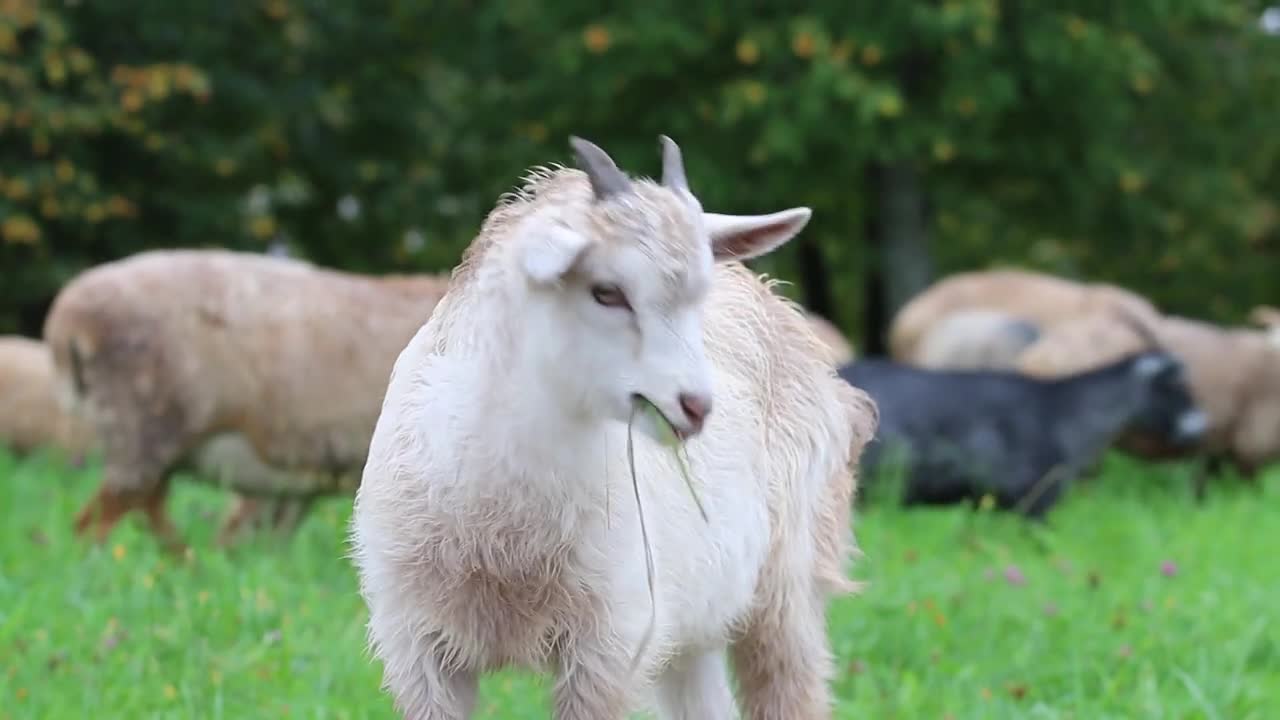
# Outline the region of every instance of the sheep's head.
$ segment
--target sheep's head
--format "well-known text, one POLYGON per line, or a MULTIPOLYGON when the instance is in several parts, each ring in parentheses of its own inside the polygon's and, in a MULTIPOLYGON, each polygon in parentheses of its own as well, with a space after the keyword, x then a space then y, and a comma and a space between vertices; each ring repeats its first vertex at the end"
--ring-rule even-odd
MULTIPOLYGON (((586 175, 580 202, 550 208, 525 227, 514 244, 515 264, 528 281, 521 314, 541 376, 556 384, 553 390, 579 414, 627 421, 640 397, 655 405, 680 437, 698 434, 714 405, 711 370, 703 343, 702 320, 716 262, 747 260, 772 251, 796 235, 806 225, 811 214, 809 208, 794 208, 766 215, 741 216, 706 213, 688 187, 679 146, 664 135, 660 139, 663 168, 661 183, 626 176, 603 150, 586 140, 570 138, 578 165, 586 175)), ((642 431, 659 438, 659 429, 643 414, 636 419, 642 431)))

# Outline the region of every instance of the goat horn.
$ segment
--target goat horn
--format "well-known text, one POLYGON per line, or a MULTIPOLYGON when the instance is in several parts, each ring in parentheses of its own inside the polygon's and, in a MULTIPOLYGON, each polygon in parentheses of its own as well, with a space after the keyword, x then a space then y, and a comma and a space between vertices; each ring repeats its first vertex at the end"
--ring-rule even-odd
POLYGON ((631 187, 630 180, 603 149, 591 142, 576 136, 570 136, 570 144, 575 153, 579 167, 587 174, 597 199, 604 199, 611 196, 629 191, 631 187))
POLYGON ((662 176, 662 185, 672 189, 689 190, 688 183, 683 163, 682 154, 678 145, 668 135, 659 135, 663 163, 662 176))

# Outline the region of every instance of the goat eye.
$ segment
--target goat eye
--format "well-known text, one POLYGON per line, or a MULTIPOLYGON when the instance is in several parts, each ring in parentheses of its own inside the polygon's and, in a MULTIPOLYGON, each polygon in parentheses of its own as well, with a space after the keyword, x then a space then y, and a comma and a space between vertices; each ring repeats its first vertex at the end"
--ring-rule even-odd
POLYGON ((615 285, 598 284, 591 287, 591 293, 594 300, 601 305, 607 307, 630 308, 629 303, 625 295, 620 288, 615 285))

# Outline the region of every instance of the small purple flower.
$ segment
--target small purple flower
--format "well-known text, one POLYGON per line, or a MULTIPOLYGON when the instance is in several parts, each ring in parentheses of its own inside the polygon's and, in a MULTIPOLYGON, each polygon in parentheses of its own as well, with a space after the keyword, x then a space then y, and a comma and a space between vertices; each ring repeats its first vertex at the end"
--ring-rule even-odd
POLYGON ((1026 583, 1026 579, 1020 569, 1015 565, 1010 565, 1005 568, 1004 575, 1005 579, 1012 585, 1023 585, 1026 583))
POLYGON ((1178 571, 1177 564, 1170 560, 1166 560, 1160 565, 1160 570, 1163 575, 1167 577, 1172 577, 1176 575, 1178 571))
POLYGON ((1055 603, 1049 602, 1044 606, 1043 610, 1046 615, 1051 617, 1057 615, 1059 611, 1055 603))

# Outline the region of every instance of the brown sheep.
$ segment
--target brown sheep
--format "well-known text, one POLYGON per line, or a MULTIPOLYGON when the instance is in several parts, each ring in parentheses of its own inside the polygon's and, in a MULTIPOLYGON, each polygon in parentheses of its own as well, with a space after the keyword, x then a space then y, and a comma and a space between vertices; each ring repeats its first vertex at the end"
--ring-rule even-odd
POLYGON ((1038 339, 1040 332, 1035 324, 1005 312, 974 307, 949 313, 935 323, 917 346, 916 354, 906 362, 928 369, 976 370, 981 369, 1007 369, 1013 367, 1019 354, 1038 339))
POLYGON ((1121 308, 1141 317, 1154 318, 1159 314, 1150 302, 1135 293, 1109 284, 1079 282, 1049 274, 1019 269, 994 269, 953 274, 937 282, 907 303, 895 316, 890 330, 889 347, 893 358, 905 363, 916 356, 923 339, 938 321, 949 313, 962 309, 981 308, 1004 311, 1035 324, 1043 332, 1059 322, 1090 312, 1121 308))
MULTIPOLYGON (((1256 471, 1264 464, 1280 458, 1280 353, 1268 343, 1265 333, 1247 328, 1225 328, 1201 321, 1174 316, 1164 316, 1148 326, 1157 341, 1183 361, 1193 397, 1210 419, 1203 444, 1190 452, 1210 454, 1215 465, 1222 459, 1231 460, 1245 478, 1256 483, 1256 471)), ((1023 373, 1043 377, 1058 376, 1094 367, 1151 343, 1130 325, 1104 314, 1094 314, 1059 325, 1021 355, 1017 367, 1023 373)), ((1172 459, 1186 456, 1139 436, 1129 436, 1117 443, 1118 449, 1145 459, 1172 459)), ((1203 473, 1197 475, 1195 489, 1197 497, 1203 497, 1206 478, 1203 473)))
MULTIPOLYGON (((56 397, 55 370, 52 353, 44 342, 24 337, 0 336, 0 444, 21 455, 42 447, 53 447, 79 461, 96 448, 91 427, 76 414, 66 410, 56 397)), ((182 468, 207 478, 216 479, 233 475, 256 485, 283 482, 272 477, 283 473, 265 465, 238 436, 229 434, 213 438, 197 451, 193 461, 182 468)), ((268 525, 286 534, 299 521, 308 504, 305 498, 259 498, 239 496, 224 531, 224 540, 243 527, 268 525)))
POLYGON ((1280 347, 1280 309, 1265 305, 1253 307, 1249 315, 1249 319, 1251 323, 1265 329, 1269 339, 1273 345, 1280 347))
POLYGON ((855 350, 850 342, 839 329, 832 322, 813 312, 806 312, 805 315, 812 329, 822 342, 831 363, 837 366, 841 366, 853 361, 856 355, 855 350))
POLYGON ((73 458, 81 458, 90 447, 91 432, 73 416, 63 412, 54 394, 54 368, 48 347, 42 341, 18 336, 1 336, 0 341, 0 444, 17 454, 24 454, 45 447, 55 448, 73 458))
MULTIPOLYGON (((182 545, 164 509, 170 475, 203 446, 213 466, 234 466, 246 450, 277 473, 213 472, 235 492, 305 503, 322 494, 355 491, 393 362, 448 286, 442 276, 375 278, 325 269, 297 260, 221 250, 171 250, 146 252, 84 271, 59 293, 46 320, 44 334, 53 351, 58 379, 64 394, 95 429, 105 459, 101 488, 77 516, 75 529, 103 541, 120 518, 135 508, 144 510, 150 529, 172 549, 182 545)), ((240 509, 250 515, 260 510, 255 502, 240 509)))

